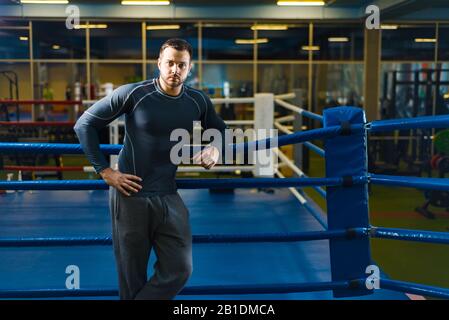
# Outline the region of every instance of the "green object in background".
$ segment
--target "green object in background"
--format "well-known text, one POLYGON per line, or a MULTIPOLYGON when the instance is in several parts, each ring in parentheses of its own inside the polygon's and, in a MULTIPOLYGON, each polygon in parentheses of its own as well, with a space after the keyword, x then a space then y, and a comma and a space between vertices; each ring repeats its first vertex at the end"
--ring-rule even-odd
POLYGON ((434 143, 436 148, 439 153, 444 153, 445 155, 449 155, 449 130, 444 130, 437 133, 436 134, 434 138, 434 143))

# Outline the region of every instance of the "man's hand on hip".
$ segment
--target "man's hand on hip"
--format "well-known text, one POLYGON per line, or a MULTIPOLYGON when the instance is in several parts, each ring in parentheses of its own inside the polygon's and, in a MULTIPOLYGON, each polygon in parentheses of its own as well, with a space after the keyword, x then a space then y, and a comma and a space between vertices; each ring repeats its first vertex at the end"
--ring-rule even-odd
POLYGON ((112 168, 107 168, 100 172, 101 176, 108 185, 117 188, 123 195, 130 196, 132 192, 136 193, 142 189, 141 185, 137 183, 143 181, 140 177, 133 175, 121 173, 121 172, 117 170, 113 170, 112 168))
POLYGON ((194 155, 192 159, 194 164, 199 164, 203 167, 207 169, 211 168, 218 162, 219 158, 219 149, 214 146, 208 146, 201 151, 194 155))

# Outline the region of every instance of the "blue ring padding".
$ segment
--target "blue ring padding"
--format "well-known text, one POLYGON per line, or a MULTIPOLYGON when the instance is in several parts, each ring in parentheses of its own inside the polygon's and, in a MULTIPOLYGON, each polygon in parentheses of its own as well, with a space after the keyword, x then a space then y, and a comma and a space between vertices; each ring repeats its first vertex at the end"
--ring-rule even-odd
MULTIPOLYGON (((332 282, 291 283, 283 284, 240 285, 195 286, 187 287, 182 289, 179 295, 207 295, 214 294, 218 295, 223 294, 259 294, 282 293, 308 292, 319 291, 324 291, 349 287, 349 281, 334 281, 332 282)), ((118 290, 112 289, 78 289, 74 290, 62 289, 42 289, 38 290, 0 290, 0 298, 48 298, 71 297, 85 297, 118 296, 118 290)))
POLYGON ((387 289, 395 291, 421 295, 434 297, 438 298, 442 298, 449 299, 449 289, 445 288, 424 285, 413 283, 394 280, 386 279, 380 279, 379 285, 381 289, 387 289))
POLYGON ((377 238, 400 240, 421 242, 430 243, 449 244, 449 232, 440 232, 417 230, 413 230, 393 228, 372 227, 370 231, 370 236, 377 238))
MULTIPOLYGON (((349 230, 316 231, 306 232, 270 233, 248 234, 226 234, 194 235, 192 240, 194 244, 217 243, 244 243, 267 242, 287 242, 310 241, 343 238, 347 238, 349 233, 358 237, 368 236, 368 230, 365 228, 354 228, 349 230)), ((97 237, 10 237, 0 238, 0 247, 58 246, 74 246, 109 245, 113 244, 110 236, 97 237)))
POLYGON ((325 157, 325 151, 319 147, 314 144, 310 142, 304 142, 304 146, 305 146, 316 153, 322 157, 325 157))
POLYGON ((382 185, 407 187, 412 188, 427 189, 436 190, 449 191, 449 178, 429 178, 419 177, 397 176, 370 174, 369 177, 369 182, 373 184, 382 185))
POLYGON ((323 122, 323 116, 320 115, 309 111, 304 110, 301 112, 301 116, 302 115, 309 118, 320 121, 321 122, 323 122))
POLYGON ((375 132, 388 131, 399 130, 414 129, 449 128, 449 115, 439 115, 437 116, 426 116, 420 117, 399 119, 385 120, 377 120, 370 123, 367 127, 370 132, 375 132))
MULTIPOLYGON (((327 186, 341 186, 343 183, 343 178, 286 178, 282 179, 274 178, 238 178, 236 179, 177 179, 176 184, 179 189, 196 189, 219 188, 283 188, 290 187, 327 186)), ((88 190, 109 189, 109 186, 102 180, 38 180, 34 181, 0 181, 0 189, 7 190, 88 190)), ((353 177, 354 184, 363 184, 367 182, 367 177, 353 177)))

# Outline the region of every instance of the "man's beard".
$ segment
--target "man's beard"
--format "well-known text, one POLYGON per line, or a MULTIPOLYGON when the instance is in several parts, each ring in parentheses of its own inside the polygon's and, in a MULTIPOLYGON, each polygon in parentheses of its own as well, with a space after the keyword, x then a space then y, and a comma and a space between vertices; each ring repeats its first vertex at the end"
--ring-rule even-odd
POLYGON ((173 89, 183 85, 185 79, 183 79, 179 76, 175 76, 171 75, 166 78, 162 77, 162 79, 165 83, 168 86, 173 89), (173 81, 174 80, 176 81, 173 81))

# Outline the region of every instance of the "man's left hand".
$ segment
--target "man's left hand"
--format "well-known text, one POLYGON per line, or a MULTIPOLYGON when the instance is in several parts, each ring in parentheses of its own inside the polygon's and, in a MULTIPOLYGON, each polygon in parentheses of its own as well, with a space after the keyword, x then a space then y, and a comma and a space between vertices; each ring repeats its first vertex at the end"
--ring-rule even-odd
POLYGON ((194 155, 192 159, 194 164, 198 164, 207 169, 209 169, 213 167, 218 161, 219 157, 219 149, 214 146, 208 146, 201 151, 194 155))

